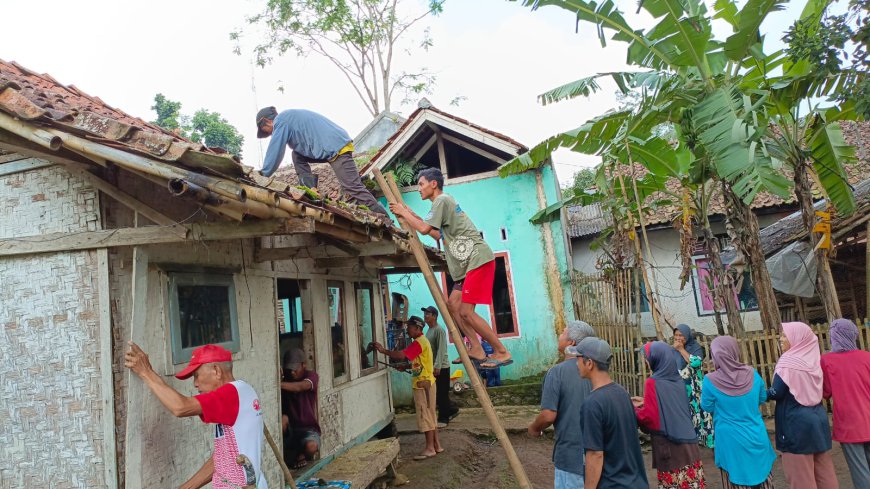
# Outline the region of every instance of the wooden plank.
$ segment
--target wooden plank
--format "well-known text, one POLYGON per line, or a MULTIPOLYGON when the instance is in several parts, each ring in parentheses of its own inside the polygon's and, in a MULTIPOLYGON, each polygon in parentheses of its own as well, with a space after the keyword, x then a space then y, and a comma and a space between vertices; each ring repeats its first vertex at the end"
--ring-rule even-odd
MULTIPOLYGON (((128 489, 137 489, 143 486, 142 476, 143 428, 143 404, 145 396, 145 385, 132 371, 128 369, 127 382, 127 399, 126 414, 127 418, 125 448, 125 484, 128 489)), ((133 252, 132 279, 132 310, 130 327, 131 333, 130 340, 146 348, 147 335, 146 330, 148 283, 147 279, 149 258, 147 252, 144 248, 137 246, 133 252)), ((126 344, 122 347, 126 352, 126 344)))
POLYGON ((492 153, 451 135, 446 133, 442 135, 443 139, 482 156, 500 165, 504 164, 507 160, 497 156, 492 153))
POLYGON ((313 232, 314 228, 313 221, 308 218, 292 218, 288 219, 260 220, 238 223, 212 223, 178 224, 171 226, 135 228, 123 228, 107 230, 81 232, 59 233, 11 238, 0 240, 0 256, 26 255, 53 252, 95 249, 122 246, 133 246, 184 242, 240 239, 263 236, 313 232))
MULTIPOLYGON (((330 243, 328 246, 317 240, 314 236, 304 235, 296 235, 291 238, 300 238, 300 240, 293 242, 293 246, 285 246, 273 248, 265 248, 258 250, 255 256, 255 262, 276 261, 299 258, 328 258, 341 257, 340 253, 350 254, 331 248, 337 243, 330 243)), ((394 242, 387 240, 349 246, 344 245, 356 252, 351 256, 376 256, 395 255, 401 253, 394 242)))
POLYGON ((446 153, 443 140, 443 136, 440 130, 436 126, 432 126, 435 132, 437 142, 439 159, 440 169, 444 178, 448 178, 448 171, 447 166, 446 153))
POLYGON ((100 335, 99 340, 99 350, 101 381, 102 435, 104 474, 107 487, 114 488, 118 487, 115 427, 113 360, 113 340, 109 270, 108 249, 97 249, 99 320, 100 335))
POLYGON ((55 163, 41 159, 35 158, 26 158, 0 164, 0 176, 7 175, 29 171, 54 165, 55 163))
POLYGON ((428 151, 432 146, 432 145, 436 143, 437 137, 434 133, 421 148, 415 154, 413 158, 415 161, 419 161, 428 151))

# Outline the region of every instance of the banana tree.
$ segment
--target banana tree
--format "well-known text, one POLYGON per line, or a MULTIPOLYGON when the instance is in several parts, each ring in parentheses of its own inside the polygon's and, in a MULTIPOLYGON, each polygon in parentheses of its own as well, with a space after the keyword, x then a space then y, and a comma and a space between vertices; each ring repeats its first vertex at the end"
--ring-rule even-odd
MULTIPOLYGON (((770 73, 783 64, 781 57, 764 55, 758 29, 768 14, 781 9, 784 0, 749 0, 740 10, 732 0, 717 0, 714 14, 708 13, 704 4, 696 0, 644 0, 640 6, 656 19, 656 25, 646 31, 629 25, 611 0, 599 4, 591 0, 524 0, 522 4, 533 7, 554 6, 574 12, 576 20, 594 24, 602 45, 609 39, 628 44, 627 63, 650 70, 642 76, 646 78, 679 80, 678 86, 686 88, 697 103, 677 110, 674 122, 684 128, 679 138, 694 152, 696 162, 707 161, 719 181, 726 204, 726 217, 738 255, 737 264, 744 262, 749 265, 765 329, 779 329, 780 317, 769 275, 758 239, 758 222, 750 206, 758 193, 766 192, 788 199, 792 183, 783 174, 781 161, 771 155, 770 123, 777 116, 768 110, 777 99, 779 87, 769 82, 770 73), (715 39, 712 32, 713 19, 721 19, 732 26, 732 34, 723 40, 715 39)), ((595 92, 598 76, 564 87, 561 97, 584 95, 595 92)), ((606 74, 619 83, 624 80, 640 83, 638 74, 606 74)), ((844 82, 830 79, 820 82, 816 86, 835 86, 844 82)), ((571 142, 563 139, 559 145, 571 147, 571 142)))

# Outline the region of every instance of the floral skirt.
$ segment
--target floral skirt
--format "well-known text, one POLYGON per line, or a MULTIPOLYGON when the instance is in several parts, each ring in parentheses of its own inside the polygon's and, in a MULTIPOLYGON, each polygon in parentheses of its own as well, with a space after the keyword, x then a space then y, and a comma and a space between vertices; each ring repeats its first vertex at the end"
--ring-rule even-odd
POLYGON ((698 460, 693 463, 682 468, 666 472, 662 471, 657 471, 658 489, 706 489, 703 466, 701 461, 698 460))

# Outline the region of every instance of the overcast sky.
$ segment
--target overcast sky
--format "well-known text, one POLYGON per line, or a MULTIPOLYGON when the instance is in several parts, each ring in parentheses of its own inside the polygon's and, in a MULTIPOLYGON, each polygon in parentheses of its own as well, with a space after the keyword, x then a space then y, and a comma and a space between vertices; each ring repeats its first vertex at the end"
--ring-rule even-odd
MULTIPOLYGON (((313 56, 301 59, 290 53, 266 68, 254 67, 249 52, 235 56, 228 33, 244 25, 244 17, 261 9, 266 0, 152 0, 147 2, 105 1, 78 2, 33 0, 4 6, 4 20, 0 35, 0 60, 15 61, 32 70, 48 74, 133 115, 150 121, 156 116, 150 108, 157 92, 182 103, 182 112, 191 114, 201 107, 219 112, 244 134, 243 162, 259 169, 265 146, 255 137, 254 114, 260 106, 274 105, 279 108, 306 108, 320 112, 356 135, 372 118, 350 86, 328 62, 313 56)), ((443 14, 428 21, 435 44, 428 52, 417 52, 404 68, 428 67, 439 75, 434 94, 428 97, 436 107, 508 135, 529 146, 560 131, 571 129, 615 106, 612 84, 597 96, 543 107, 536 102, 536 95, 553 87, 598 72, 626 69, 624 44, 612 43, 602 50, 593 27, 582 23, 577 34, 572 13, 551 6, 534 12, 506 0, 447 0, 443 14), (459 107, 448 105, 457 96, 467 97, 459 107)), ((776 42, 806 2, 797 0, 784 12, 774 14, 763 27, 769 42, 776 42)), ((597 163, 595 159, 560 151, 555 159, 560 180, 564 185, 579 168, 597 163)), ((650 20, 634 16, 636 2, 616 0, 632 23, 643 28, 650 20)), ((407 116, 416 104, 393 109, 407 116)))

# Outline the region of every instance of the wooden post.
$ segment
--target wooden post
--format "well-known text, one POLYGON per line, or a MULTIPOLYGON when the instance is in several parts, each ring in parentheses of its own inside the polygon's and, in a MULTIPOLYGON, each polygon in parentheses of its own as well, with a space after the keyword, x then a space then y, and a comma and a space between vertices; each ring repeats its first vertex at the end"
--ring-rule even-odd
POLYGON ((112 488, 118 488, 116 440, 115 433, 114 387, 113 364, 111 300, 109 270, 108 249, 97 249, 98 284, 99 290, 98 301, 99 305, 100 345, 100 362, 102 401, 103 449, 104 470, 107 487, 112 488))
POLYGON ((283 457, 280 451, 270 433, 264 422, 263 430, 265 438, 277 460, 283 474, 285 480, 285 484, 290 486, 293 489, 297 489, 293 476, 283 459, 283 457))
MULTIPOLYGON (((125 487, 135 489, 142 487, 142 455, 144 430, 143 425, 144 383, 128 368, 127 385, 127 392, 125 458, 125 487)), ((142 247, 136 246, 133 252, 132 279, 132 297, 133 301, 130 327, 131 333, 130 340, 145 348, 146 334, 145 328, 147 313, 147 301, 148 283, 147 279, 149 258, 147 253, 142 247)), ((126 344, 121 348, 126 351, 126 344)))
MULTIPOLYGON (((462 348, 463 342, 462 337, 448 309, 445 298, 429 262, 425 251, 416 231, 401 217, 399 221, 403 229, 408 232, 411 249, 416 259, 438 309, 452 337, 476 395, 485 413, 496 436, 506 453, 508 460, 520 487, 524 489, 531 489, 532 486, 516 453, 504 429, 501 425, 487 392, 480 379, 466 349, 462 348)), ((398 190, 392 177, 387 181, 379 169, 375 168, 372 172, 389 203, 404 204, 401 194, 398 190)))

